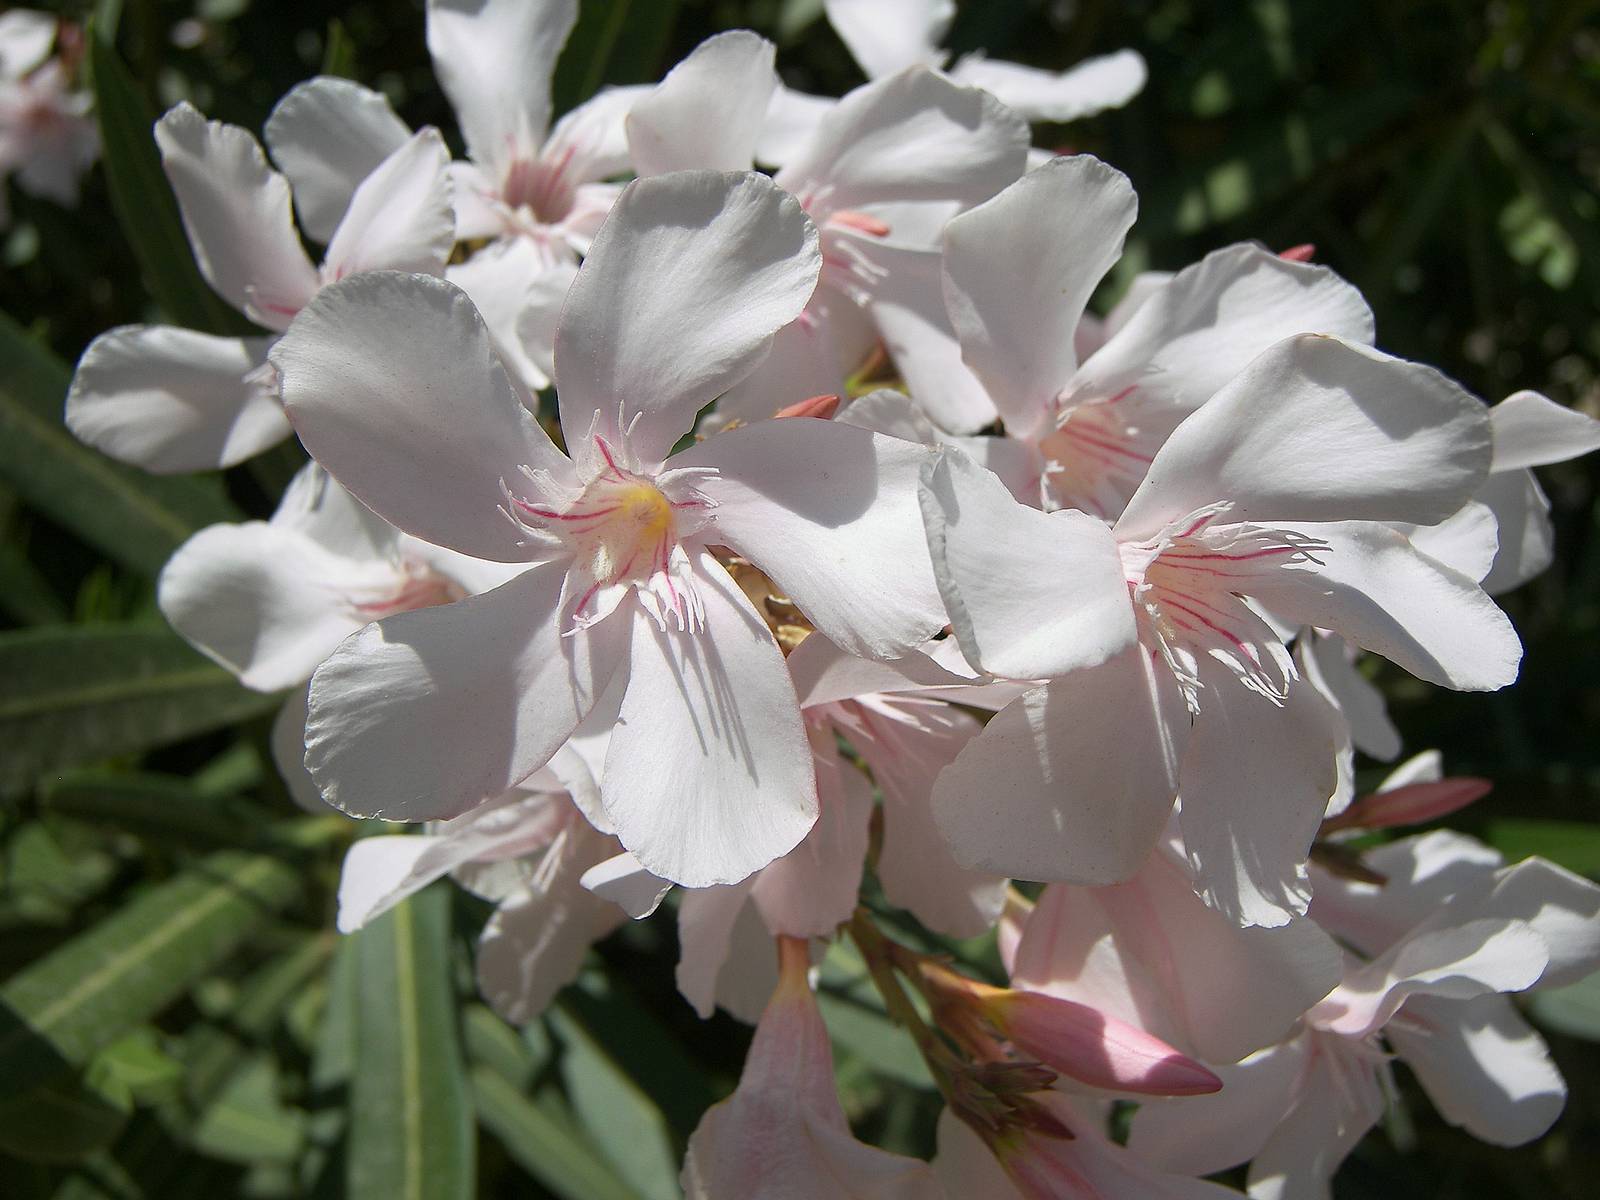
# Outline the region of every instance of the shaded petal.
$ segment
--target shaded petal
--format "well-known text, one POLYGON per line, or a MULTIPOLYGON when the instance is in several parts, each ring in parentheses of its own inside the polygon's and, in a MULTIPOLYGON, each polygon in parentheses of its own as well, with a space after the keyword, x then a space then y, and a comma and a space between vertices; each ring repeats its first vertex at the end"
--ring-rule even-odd
POLYGON ((823 116, 807 146, 778 172, 778 183, 828 213, 898 202, 972 205, 987 199, 1023 173, 1030 133, 1024 121, 980 89, 960 87, 936 72, 914 67, 852 91, 823 116))
POLYGON ((512 160, 537 156, 550 123, 550 91, 555 62, 577 19, 578 0, 428 0, 426 38, 438 81, 454 107, 471 159, 501 175, 512 160))
POLYGON ((631 918, 641 919, 652 915, 672 885, 647 871, 632 854, 624 852, 605 860, 586 871, 581 880, 582 886, 602 898, 622 908, 631 918))
POLYGON ((786 661, 802 706, 808 708, 876 693, 910 692, 933 688, 963 688, 970 680, 945 668, 925 653, 910 654, 891 663, 864 659, 849 654, 820 634, 808 637, 790 653, 786 661))
POLYGON ((814 288, 821 264, 816 231, 796 202, 760 175, 694 172, 637 181, 626 188, 596 239, 568 295, 556 341, 555 354, 563 429, 574 442, 588 434, 598 414, 597 434, 630 449, 642 465, 663 461, 701 408, 750 372, 767 352, 773 333, 799 316, 814 288))
POLYGON ((1397 526, 1409 539, 1414 547, 1430 558, 1474 580, 1482 581, 1488 574, 1497 556, 1499 545, 1498 520, 1490 506, 1474 500, 1446 520, 1435 525, 1407 525, 1397 526))
POLYGON ((302 225, 312 238, 325 244, 330 240, 359 185, 392 153, 404 145, 412 133, 382 94, 339 77, 320 76, 296 85, 275 106, 264 127, 264 137, 273 159, 291 184, 295 209, 302 225))
POLYGON ((869 78, 878 78, 914 65, 941 65, 946 55, 939 48, 956 14, 955 0, 824 0, 824 10, 831 25, 869 78))
POLYGON ((1136 637, 1134 616, 1116 544, 1106 524, 1084 513, 1065 510, 1047 514, 1017 502, 999 479, 959 451, 946 448, 925 473, 922 507, 934 572, 954 630, 969 663, 990 673, 1020 679, 1051 678, 1103 662, 1131 645, 1136 637))
POLYGON ((1329 550, 1317 552, 1322 564, 1307 570, 1287 569, 1253 586, 1255 596, 1276 613, 1297 623, 1335 630, 1351 642, 1382 655, 1419 678, 1459 690, 1495 690, 1515 680, 1522 648, 1510 621, 1474 581, 1418 552, 1400 532, 1373 522, 1353 521, 1303 526, 1303 530, 1328 543, 1329 550))
POLYGON ((756 422, 768 419, 787 406, 821 395, 847 395, 846 364, 850 350, 843 344, 853 340, 853 325, 867 325, 865 314, 853 304, 819 293, 799 319, 778 330, 772 339, 770 352, 751 372, 719 397, 714 408, 702 421, 699 432, 706 433, 733 420, 756 422))
POLYGON ((912 651, 944 626, 945 616, 933 578, 916 502, 918 472, 929 453, 922 447, 843 424, 808 417, 757 422, 719 434, 672 460, 670 466, 705 464, 719 473, 696 486, 711 502, 714 537, 751 560, 836 644, 863 657, 897 658, 912 651))
POLYGON ((95 337, 79 362, 66 399, 65 422, 79 439, 114 458, 159 473, 191 472, 233 466, 288 437, 292 431, 273 386, 259 376, 273 338, 224 338, 170 326, 122 326, 95 337))
POLYGON ((500 360, 530 395, 552 385, 555 332, 562 304, 578 268, 574 262, 548 266, 530 238, 513 238, 494 242, 463 262, 446 268, 446 279, 463 290, 482 316, 500 360))
POLYGON ((285 405, 306 447, 361 501, 395 525, 429 541, 484 559, 513 562, 529 558, 519 528, 501 512, 501 481, 516 485, 524 466, 570 478, 570 468, 522 402, 493 353, 488 330, 467 296, 451 283, 423 276, 373 271, 325 288, 271 354, 281 376, 285 405))
POLYGON ((1489 410, 1494 439, 1494 454, 1492 470, 1496 473, 1565 461, 1588 453, 1600 447, 1600 421, 1556 403, 1534 391, 1519 391, 1489 410))
POLYGON ((20 79, 42 63, 49 55, 56 38, 59 21, 56 14, 25 9, 12 9, 0 15, 0 79, 8 81, 20 79))
POLYGON ((436 274, 441 273, 455 243, 455 221, 448 175, 449 152, 437 130, 429 128, 420 131, 387 157, 358 186, 328 246, 324 268, 327 277, 336 280, 361 271, 392 270, 436 274))
POLYGON ((684 890, 680 893, 678 917, 678 940, 681 952, 674 976, 679 990, 702 1019, 709 1019, 717 1006, 719 977, 728 961, 736 923, 745 911, 753 877, 736 884, 684 890))
POLYGON ((1028 693, 1003 709, 966 746, 935 783, 932 809, 958 864, 1016 878, 1107 884, 1130 878, 1149 854, 1166 822, 1177 785, 1178 744, 1187 731, 1170 723, 1182 706, 1169 672, 1137 647, 1028 693))
POLYGON ((773 93, 755 149, 755 159, 765 165, 782 166, 801 152, 812 137, 820 120, 838 102, 832 97, 810 95, 787 87, 780 83, 773 93))
POLYGON ((1124 237, 1134 221, 1138 201, 1126 176, 1089 155, 1057 158, 1032 171, 990 201, 950 221, 945 234, 944 297, 966 361, 984 385, 1014 438, 1039 433, 1051 415, 1054 400, 1077 366, 1073 338, 1092 291, 1121 254, 1124 237))
POLYGON ((622 622, 603 622, 574 637, 561 636, 558 610, 565 574, 562 564, 548 564, 526 572, 496 590, 451 604, 402 614, 368 626, 345 641, 314 675, 307 729, 307 765, 329 803, 353 814, 405 821, 453 817, 514 786, 551 758, 591 707, 624 656, 622 622))
POLYGON ((1386 1028, 1385 1037, 1413 1071, 1436 1108, 1450 1124, 1464 1127, 1479 1139, 1498 1146, 1518 1146, 1547 1133, 1565 1106, 1566 1088, 1543 1040, 1522 1018, 1507 998, 1496 995, 1463 1001, 1417 996, 1406 1003, 1401 1017, 1386 1028))
POLYGON ((1387 1103, 1370 1066, 1357 1063, 1356 1071, 1340 1070, 1329 1053, 1312 1057, 1299 1084, 1296 1104, 1281 1114, 1277 1126, 1253 1162, 1247 1178, 1251 1200, 1330 1200, 1329 1181, 1352 1149, 1383 1114, 1387 1103))
POLYGON ((274 765, 290 797, 301 809, 314 815, 327 816, 333 811, 323 800, 319 791, 304 765, 304 733, 307 716, 309 684, 290 691, 274 720, 269 739, 269 747, 274 765))
POLYGON ((694 583, 704 608, 704 628, 698 633, 659 628, 639 610, 631 614, 632 644, 629 684, 606 758, 602 783, 604 802, 620 841, 654 874, 691 888, 737 881, 794 848, 816 822, 817 800, 811 754, 782 655, 767 628, 724 569, 702 550, 694 558, 694 583))
POLYGON ((1493 473, 1475 495, 1475 500, 1492 510, 1496 522, 1497 546, 1494 564, 1481 580, 1481 586, 1491 595, 1503 594, 1540 574, 1554 561, 1554 529, 1549 515, 1550 503, 1530 470, 1493 473))
POLYGON ((1136 51, 1128 49, 1087 59, 1064 71, 1053 72, 1008 62, 991 60, 980 54, 965 55, 952 66, 950 75, 959 82, 983 88, 1031 121, 1067 122, 1124 105, 1141 91, 1148 77, 1145 62, 1136 51))
POLYGON ((687 169, 743 171, 751 168, 754 150, 777 80, 774 64, 776 48, 770 41, 746 30, 735 30, 710 37, 670 71, 660 85, 634 105, 625 126, 634 168, 640 177, 687 169))
POLYGON ((1301 335, 1276 343, 1180 425, 1157 454, 1146 477, 1117 524, 1118 536, 1130 540, 1155 534, 1165 525, 1218 500, 1233 501, 1236 520, 1260 522, 1359 520, 1435 523, 1457 511, 1484 480, 1491 448, 1486 408, 1438 371, 1328 336, 1301 335))
POLYGON ((632 169, 625 126, 626 119, 633 106, 655 89, 650 85, 606 86, 592 97, 563 115, 555 124, 541 155, 546 162, 568 161, 566 178, 593 181, 627 173, 632 169))
POLYGON ((270 328, 282 330, 318 289, 319 275, 302 248, 293 223, 288 181, 270 168, 257 140, 242 128, 208 120, 190 104, 182 101, 157 121, 154 132, 168 179, 177 197, 187 235, 204 278, 229 304, 270 328))
POLYGON ((1302 680, 1291 682, 1282 704, 1239 685, 1221 668, 1203 669, 1206 688, 1180 768, 1180 817, 1184 843, 1199 895, 1237 924, 1276 927, 1307 910, 1311 893, 1305 862, 1337 783, 1336 754, 1342 737, 1337 713, 1314 687, 1302 680))
POLYGON ((1386 701, 1382 691, 1355 667, 1354 653, 1340 636, 1302 636, 1298 645, 1308 646, 1310 655, 1314 658, 1318 682, 1349 724, 1353 744, 1364 753, 1382 761, 1392 761, 1400 754, 1402 743, 1399 732, 1388 715, 1386 701))

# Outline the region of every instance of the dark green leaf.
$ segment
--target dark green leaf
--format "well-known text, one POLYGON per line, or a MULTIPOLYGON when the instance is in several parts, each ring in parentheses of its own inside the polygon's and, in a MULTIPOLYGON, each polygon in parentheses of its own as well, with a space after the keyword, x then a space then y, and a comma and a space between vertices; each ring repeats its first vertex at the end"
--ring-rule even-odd
POLYGON ((472 1195, 475 1166, 471 1105, 462 1063, 455 996, 450 973, 448 923, 450 895, 443 887, 434 886, 396 906, 357 934, 358 1012, 348 1153, 348 1195, 354 1200, 451 1200, 472 1195))
POLYGON ((194 1146, 209 1156, 243 1164, 266 1162, 293 1162, 306 1138, 306 1113, 283 1103, 280 1094, 281 1084, 275 1062, 265 1054, 254 1056, 243 1069, 233 1075, 215 1101, 204 1112, 193 1130, 194 1146))
POLYGON ((69 377, 68 368, 5 315, 0 313, 0 473, 25 502, 124 565, 154 576, 176 547, 203 524, 238 519, 238 512, 224 497, 216 479, 153 477, 113 462, 77 442, 62 424, 61 415, 69 377))
POLYGON ((493 1069, 479 1064, 470 1070, 479 1121, 497 1137, 509 1155, 545 1187, 563 1200, 639 1200, 639 1196, 602 1159, 579 1127, 549 1108, 530 1101, 493 1069))
POLYGON ((1534 855, 1546 858, 1577 873, 1600 879, 1600 826, 1583 822, 1515 818, 1490 821, 1484 838, 1512 862, 1534 855))
POLYGON ((39 799, 43 810, 145 835, 207 846, 257 847, 270 837, 270 822, 261 807, 235 798, 206 795, 182 777, 145 773, 118 773, 99 771, 77 771, 43 785, 39 799))
POLYGON ((329 21, 327 29, 321 75, 355 79, 355 46, 343 22, 336 18, 329 21))
POLYGON ((111 1145, 126 1125, 131 1111, 128 1100, 101 1092, 70 1075, 59 1077, 23 1093, 9 1091, 0 1102, 0 1150, 26 1161, 50 1163, 72 1163, 111 1145))
POLYGON ((227 672, 205 660, 168 630, 139 626, 49 628, 0 634, 0 675, 7 683, 0 705, 0 795, 16 793, 48 771, 173 742, 272 709, 278 699, 245 690, 227 672))
POLYGON ((204 281, 193 258, 174 197, 164 173, 152 131, 155 117, 113 46, 100 37, 87 38, 87 65, 101 136, 103 164, 113 204, 123 233, 138 259, 150 294, 172 322, 216 335, 250 333, 250 324, 221 300, 204 281))
POLYGON ((552 87, 556 112, 565 112, 593 96, 602 86, 655 82, 665 70, 662 61, 678 16, 679 0, 588 0, 581 5, 579 19, 557 65, 552 87))

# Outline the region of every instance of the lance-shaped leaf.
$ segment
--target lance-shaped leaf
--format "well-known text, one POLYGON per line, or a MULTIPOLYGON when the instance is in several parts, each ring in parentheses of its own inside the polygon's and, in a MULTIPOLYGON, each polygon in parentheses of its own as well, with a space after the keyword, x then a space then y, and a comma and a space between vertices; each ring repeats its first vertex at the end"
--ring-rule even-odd
POLYGON ((0 796, 20 792, 49 770, 151 748, 229 724, 275 707, 277 698, 245 690, 224 670, 208 662, 162 627, 115 626, 50 628, 0 634, 0 678, 6 681, 0 701, 0 796))
POLYGON ((565 1114, 528 1099, 491 1067, 480 1064, 472 1069, 471 1078, 480 1122, 501 1142, 510 1157, 560 1200, 639 1200, 639 1194, 626 1184, 600 1156, 582 1130, 565 1114))
POLYGON ((449 892, 436 885, 402 902, 355 934, 358 996, 350 1130, 347 1148, 347 1195, 353 1200, 452 1200, 474 1194, 475 1152, 471 1104, 461 1055, 456 999, 452 983, 449 938, 449 892))

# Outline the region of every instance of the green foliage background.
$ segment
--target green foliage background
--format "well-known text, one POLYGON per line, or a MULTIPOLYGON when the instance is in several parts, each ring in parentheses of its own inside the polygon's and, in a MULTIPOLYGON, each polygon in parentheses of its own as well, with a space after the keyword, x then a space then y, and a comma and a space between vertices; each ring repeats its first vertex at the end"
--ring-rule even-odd
MULTIPOLYGON (((276 700, 248 694, 168 633, 153 605, 152 577, 174 545, 207 522, 267 514, 300 456, 289 448, 218 478, 151 480, 73 443, 58 416, 71 363, 93 335, 111 325, 158 318, 218 330, 236 321, 196 279, 148 140, 149 116, 185 96, 213 116, 255 129, 287 87, 323 68, 383 88, 409 122, 455 130, 424 53, 421 0, 104 0, 55 6, 98 27, 89 52, 108 151, 75 213, 15 194, 15 223, 0 245, 0 1051, 0 1195, 22 1197, 672 1197, 682 1145, 705 1107, 735 1081, 749 1032, 724 1016, 702 1024, 672 990, 675 935, 665 915, 616 935, 543 1021, 511 1030, 473 997, 469 954, 484 908, 439 886, 349 940, 331 933, 333 888, 351 822, 299 815, 273 774, 264 746, 276 700)), ((1384 349, 1439 365, 1490 401, 1527 386, 1600 416, 1600 6, 1578 0, 1130 0, 967 0, 950 44, 1049 67, 1130 45, 1146 55, 1152 82, 1128 109, 1042 134, 1047 144, 1097 153, 1133 176, 1143 213, 1108 296, 1140 267, 1175 268, 1232 239, 1303 243, 1368 292, 1384 349)), ((1493 777, 1496 793, 1454 821, 1517 857, 1536 852, 1600 878, 1600 543, 1594 463, 1547 469, 1561 549, 1556 568, 1505 601, 1528 646, 1521 684, 1502 695, 1457 697, 1384 673, 1409 748, 1440 747, 1451 772, 1493 777)), ((1401 1070, 1401 1104, 1339 1176, 1337 1196, 1582 1197, 1600 1171, 1600 989, 1596 982, 1534 1003, 1572 1092, 1566 1116, 1541 1144, 1510 1152, 1487 1147, 1443 1125, 1401 1070)), ((789 83, 838 95, 861 79, 813 0, 590 0, 555 82, 561 110, 608 82, 651 81, 711 31, 748 25, 776 39, 789 83)), ((909 1042, 887 1023, 847 950, 828 957, 824 993, 846 1108, 865 1138, 926 1155, 937 1104, 909 1042)), ((886 910, 883 921, 914 945, 933 940, 886 910)), ((989 972, 991 948, 950 947, 989 972)))

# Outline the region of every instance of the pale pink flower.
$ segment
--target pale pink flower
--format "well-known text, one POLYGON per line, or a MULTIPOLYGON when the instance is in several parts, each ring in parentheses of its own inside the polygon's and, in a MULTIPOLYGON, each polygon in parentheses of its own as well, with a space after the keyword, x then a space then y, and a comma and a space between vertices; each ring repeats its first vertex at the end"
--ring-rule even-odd
POLYGON ((79 198, 80 179, 99 156, 99 132, 91 115, 92 99, 85 91, 74 90, 67 66, 60 57, 48 57, 57 37, 58 19, 51 14, 25 9, 12 9, 0 15, 0 229, 10 222, 4 184, 13 175, 22 191, 74 208, 79 198))

